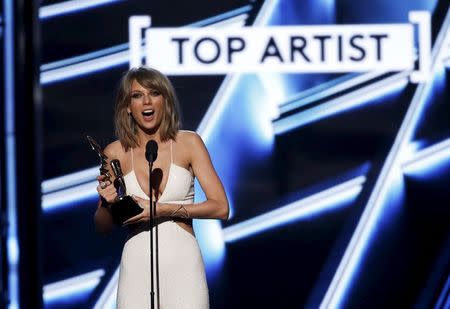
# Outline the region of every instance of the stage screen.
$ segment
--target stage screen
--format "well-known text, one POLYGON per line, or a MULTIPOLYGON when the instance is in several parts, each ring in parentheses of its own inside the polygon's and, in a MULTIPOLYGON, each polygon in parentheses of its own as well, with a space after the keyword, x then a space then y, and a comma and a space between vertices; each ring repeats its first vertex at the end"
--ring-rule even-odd
MULTIPOLYGON (((229 221, 193 220, 207 273, 211 308, 335 308, 431 307, 435 305, 449 275, 450 245, 450 109, 449 102, 450 32, 449 3, 441 0, 389 1, 310 0, 157 1, 130 0, 90 1, 43 0, 40 9, 41 35, 41 81, 43 100, 43 180, 42 184, 44 299, 46 308, 115 308, 118 268, 127 229, 119 228, 107 236, 96 234, 93 218, 98 199, 96 190, 99 161, 87 142, 86 135, 93 136, 103 147, 114 141, 114 101, 120 78, 129 69, 131 56, 138 49, 138 62, 159 68, 171 79, 179 99, 183 129, 196 131, 204 140, 228 196, 231 210, 229 221), (138 30, 142 40, 137 47, 129 42, 130 20, 132 16, 150 17, 151 25, 138 30), (185 45, 175 45, 163 45, 164 35, 190 37, 185 45), (404 30, 394 39, 383 33, 388 28, 404 30), (379 59, 393 56, 391 67, 376 64, 379 59), (187 64, 191 58, 193 66, 182 68, 181 48, 187 64), (156 30, 168 27, 158 43, 156 30), (261 45, 251 46, 253 38, 261 38, 261 45), (146 55, 147 43, 154 48, 146 55)), ((196 202, 205 199, 200 187, 196 183, 196 202)))

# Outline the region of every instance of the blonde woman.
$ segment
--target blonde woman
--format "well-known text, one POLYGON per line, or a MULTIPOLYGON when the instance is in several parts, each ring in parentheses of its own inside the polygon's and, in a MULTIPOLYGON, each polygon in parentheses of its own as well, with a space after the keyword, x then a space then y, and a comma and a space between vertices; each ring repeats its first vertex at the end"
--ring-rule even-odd
MULTIPOLYGON (((157 256, 159 265, 154 272, 153 277, 158 279, 157 294, 159 293, 157 308, 190 308, 195 309, 210 308, 204 266, 192 225, 192 219, 227 219, 229 210, 227 198, 222 184, 212 164, 207 150, 199 135, 194 132, 179 130, 179 117, 174 90, 169 80, 159 71, 145 67, 130 69, 123 77, 118 90, 115 117, 116 133, 118 140, 108 145, 104 151, 110 160, 117 159, 121 162, 128 195, 132 195, 143 209, 142 213, 124 222, 129 227, 129 234, 122 253, 117 298, 117 308, 150 308, 150 302, 149 197, 151 193, 156 204, 155 224, 153 229, 158 228, 158 252, 152 252, 157 256), (159 147, 157 158, 153 165, 152 182, 156 184, 149 193, 148 186, 148 163, 145 157, 146 142, 152 139, 156 141, 159 147), (206 196, 206 201, 194 205, 194 178, 197 178, 206 196)), ((108 232, 113 228, 113 221, 107 206, 115 201, 117 194, 114 186, 102 176, 99 176, 98 193, 108 203, 99 203, 94 218, 97 229, 101 232, 108 232)))

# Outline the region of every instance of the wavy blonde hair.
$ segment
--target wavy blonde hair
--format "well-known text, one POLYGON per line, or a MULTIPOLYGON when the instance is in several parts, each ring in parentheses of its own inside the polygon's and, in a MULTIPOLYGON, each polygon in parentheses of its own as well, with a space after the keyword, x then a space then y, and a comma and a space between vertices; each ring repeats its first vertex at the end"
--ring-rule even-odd
POLYGON ((132 116, 128 114, 127 109, 131 101, 131 87, 134 80, 147 89, 151 89, 159 91, 163 96, 165 101, 162 120, 160 126, 160 132, 161 140, 164 141, 171 139, 175 140, 177 134, 180 127, 180 121, 178 103, 174 89, 168 78, 163 74, 157 70, 149 67, 142 66, 137 68, 133 68, 126 72, 121 79, 116 98, 115 117, 115 132, 126 152, 130 148, 134 148, 139 146, 137 135, 137 126, 132 116))

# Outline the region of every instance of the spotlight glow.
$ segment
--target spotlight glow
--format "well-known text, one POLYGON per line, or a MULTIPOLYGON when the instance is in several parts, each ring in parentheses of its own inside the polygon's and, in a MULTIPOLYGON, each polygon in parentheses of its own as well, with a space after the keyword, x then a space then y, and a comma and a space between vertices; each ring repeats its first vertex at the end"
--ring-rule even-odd
MULTIPOLYGON (((62 60, 47 64, 41 65, 41 72, 40 81, 42 85, 48 84, 104 70, 129 63, 130 59, 129 43, 119 45, 71 58, 62 60)), ((189 27, 209 26, 213 27, 217 24, 223 26, 229 27, 242 26, 248 16, 242 13, 250 10, 251 6, 246 6, 194 23, 187 25, 189 27), (231 19, 231 21, 226 20, 231 19)), ((135 50, 136 55, 134 57, 140 52, 135 50)))
MULTIPOLYGON (((336 308, 341 306, 353 277, 362 259, 366 249, 369 245, 369 240, 373 236, 376 224, 380 219, 384 204, 384 199, 389 190, 396 173, 401 163, 401 155, 407 147, 424 107, 426 99, 431 88, 431 83, 418 84, 418 86, 390 151, 382 168, 378 178, 354 233, 348 245, 332 280, 319 308, 336 308)), ((445 40, 450 24, 450 10, 448 10, 446 17, 436 40, 432 55, 432 62, 431 71, 433 74, 442 63, 439 61, 446 46, 445 40)))
POLYGON ((69 1, 66 1, 49 5, 43 6, 39 9, 39 19, 46 19, 48 18, 66 14, 74 13, 91 8, 116 2, 120 1, 122 0, 73 0, 69 1))
POLYGON ((448 139, 435 145, 429 147, 421 151, 410 160, 409 160, 402 165, 403 170, 405 174, 415 174, 420 173, 433 167, 442 162, 450 159, 450 139, 448 139))
POLYGON ((408 82, 409 71, 404 71, 372 84, 335 99, 330 100, 323 103, 318 106, 314 107, 302 112, 278 119, 273 122, 274 130, 275 134, 281 134, 313 122, 320 120, 324 118, 370 102, 370 101, 400 90, 404 88, 408 82))
POLYGON ((49 303, 62 298, 67 298, 71 296, 88 293, 92 291, 98 284, 105 273, 103 269, 99 269, 82 275, 67 279, 57 282, 45 285, 43 291, 44 289, 44 302, 49 303))
POLYGON ((112 309, 116 308, 117 287, 119 276, 119 268, 117 268, 109 282, 96 303, 94 307, 94 309, 112 309))
POLYGON ((356 198, 362 189, 362 186, 366 179, 364 176, 360 176, 325 190, 312 195, 300 200, 264 214, 223 229, 224 239, 227 242, 231 242, 266 230, 271 228, 297 220, 310 217, 331 209, 339 208, 344 202, 348 202, 356 198))
POLYGON ((151 23, 151 16, 131 16, 129 19, 129 44, 130 60, 129 64, 130 68, 139 67, 142 63, 142 59, 143 55, 142 50, 142 33, 144 29, 150 27, 151 23))
POLYGON ((359 75, 350 78, 350 76, 354 76, 354 74, 348 74, 342 77, 323 83, 318 86, 311 89, 306 90, 296 95, 295 98, 290 100, 284 104, 280 105, 279 112, 284 113, 309 104, 340 92, 365 83, 370 80, 380 76, 388 72, 380 71, 374 71, 372 72, 366 73, 359 75))
POLYGON ((81 184, 86 182, 91 181, 97 177, 99 173, 99 167, 93 167, 88 169, 73 173, 47 180, 42 182, 41 187, 42 193, 45 194, 55 191, 61 190, 69 187, 81 184))
POLYGON ((16 146, 15 123, 15 99, 14 94, 15 88, 14 65, 15 61, 14 38, 15 33, 14 24, 14 5, 13 1, 3 1, 4 9, 4 47, 4 81, 5 85, 4 92, 4 106, 3 123, 0 125, 5 125, 6 165, 5 163, 7 205, 7 218, 8 222, 7 231, 7 254, 8 274, 7 272, 9 305, 11 309, 20 308, 19 291, 19 278, 18 265, 20 254, 20 250, 17 235, 17 216, 16 211, 17 207, 16 198, 17 193, 16 188, 16 146))
POLYGON ((42 196, 42 208, 44 211, 55 210, 56 208, 60 208, 75 201, 79 201, 91 198, 95 198, 99 195, 95 188, 99 185, 97 181, 93 181, 88 183, 77 186, 59 191, 51 193, 46 194, 42 196))

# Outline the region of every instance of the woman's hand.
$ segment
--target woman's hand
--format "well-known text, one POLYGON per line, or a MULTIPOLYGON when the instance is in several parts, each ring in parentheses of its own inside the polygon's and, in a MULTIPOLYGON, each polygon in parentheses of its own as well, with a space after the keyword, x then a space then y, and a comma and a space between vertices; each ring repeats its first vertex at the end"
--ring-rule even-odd
POLYGON ((99 185, 97 186, 97 190, 100 196, 107 201, 107 203, 111 204, 115 202, 117 196, 117 192, 116 189, 110 180, 104 175, 101 175, 97 177, 98 182, 99 180, 99 185))
POLYGON ((123 223, 123 226, 130 224, 132 224, 144 222, 148 222, 150 219, 150 209, 149 204, 150 206, 150 201, 146 199, 143 199, 134 195, 132 195, 133 200, 141 207, 143 208, 143 211, 139 214, 135 216, 130 218, 123 223))

